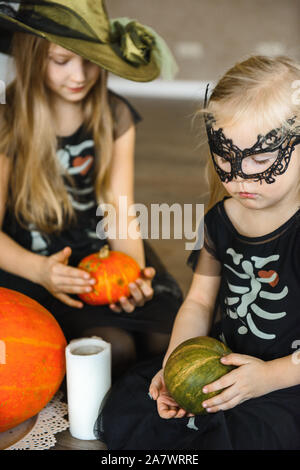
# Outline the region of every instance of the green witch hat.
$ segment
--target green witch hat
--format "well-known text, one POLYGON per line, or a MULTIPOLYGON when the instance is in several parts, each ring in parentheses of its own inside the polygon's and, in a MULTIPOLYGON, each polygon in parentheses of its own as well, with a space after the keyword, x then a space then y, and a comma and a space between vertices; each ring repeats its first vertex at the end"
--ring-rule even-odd
POLYGON ((109 20, 103 0, 8 0, 0 3, 0 51, 9 55, 11 41, 13 33, 17 31, 29 33, 43 38, 73 52, 111 72, 124 78, 135 81, 145 82, 153 80, 161 74, 166 78, 172 78, 176 72, 177 67, 172 55, 165 42, 154 30, 128 18, 109 20))

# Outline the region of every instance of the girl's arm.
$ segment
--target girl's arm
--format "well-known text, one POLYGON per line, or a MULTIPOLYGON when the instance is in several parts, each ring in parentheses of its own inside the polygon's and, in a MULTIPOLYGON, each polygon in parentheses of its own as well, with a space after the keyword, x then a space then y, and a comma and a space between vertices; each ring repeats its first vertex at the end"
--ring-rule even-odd
MULTIPOLYGON (((171 353, 179 344, 188 339, 198 336, 207 336, 211 328, 213 315, 216 299, 220 285, 221 276, 207 276, 199 273, 197 267, 192 282, 192 283, 186 298, 178 312, 175 320, 170 341, 169 346, 163 361, 163 368, 168 358, 171 353)), ((201 264, 201 259, 205 256, 204 247, 199 260, 201 264)))
MULTIPOLYGON (((188 339, 199 336, 207 336, 210 332, 217 296, 220 286, 221 276, 217 274, 216 263, 219 264, 207 251, 203 246, 199 258, 192 282, 191 286, 184 302, 178 312, 175 320, 169 345, 163 361, 163 367, 164 368, 168 358, 171 353, 179 344, 188 339), (217 275, 209 275, 203 273, 214 273, 217 275)), ((151 397, 157 401, 158 412, 162 418, 166 418, 181 417, 185 415, 185 411, 179 408, 177 404, 170 397, 166 389, 163 378, 163 369, 153 377, 149 390, 151 397)))
POLYGON ((145 268, 145 259, 143 243, 141 237, 136 235, 141 233, 138 225, 134 222, 136 217, 132 215, 128 215, 129 209, 134 203, 134 162, 135 140, 135 127, 131 126, 126 132, 115 141, 113 150, 111 178, 111 190, 116 206, 116 239, 109 239, 111 249, 123 252, 134 258, 138 263, 142 270, 142 279, 138 279, 135 283, 130 284, 131 299, 121 298, 120 305, 113 304, 109 305, 111 309, 119 313, 122 309, 129 313, 133 311, 136 306, 143 306, 146 301, 150 300, 153 296, 153 290, 151 286, 151 281, 155 274, 154 268, 149 267, 145 268), (127 232, 132 223, 134 226, 135 238, 131 238, 130 233, 127 232), (123 226, 118 225, 121 217, 123 226), (123 231, 121 234, 123 238, 119 238, 119 233, 123 231), (123 230, 125 225, 128 230, 123 230))
POLYGON ((182 342, 193 337, 209 335, 212 323, 213 315, 215 309, 217 296, 219 291, 221 279, 221 262, 217 259, 203 246, 200 252, 190 288, 185 300, 178 312, 174 324, 171 339, 163 363, 163 368, 172 351, 182 342))
MULTIPOLYGON (((128 231, 124 232, 124 239, 118 238, 118 235, 122 228, 119 224, 119 217, 123 218, 125 227, 126 224, 128 229, 136 217, 128 215, 128 208, 134 204, 134 163, 135 141, 135 127, 131 126, 128 131, 115 141, 113 149, 111 180, 111 188, 114 199, 116 203, 116 219, 117 225, 116 229, 117 239, 110 239, 110 244, 113 250, 121 251, 131 256, 137 261, 141 268, 145 268, 145 261, 143 245, 141 238, 134 239, 130 238, 128 231), (125 205, 122 205, 125 201, 124 197, 126 197, 127 210, 124 214, 125 205)), ((138 225, 135 232, 140 233, 138 225)))
POLYGON ((43 256, 32 252, 24 248, 14 241, 12 238, 2 231, 2 227, 6 208, 10 165, 9 158, 2 154, 0 156, 0 268, 14 275, 19 276, 32 282, 41 285, 45 288, 54 296, 64 303, 72 307, 81 308, 84 304, 70 297, 67 293, 76 294, 85 292, 92 289, 92 285, 93 279, 86 278, 87 273, 82 270, 68 266, 68 259, 71 253, 71 249, 67 247, 51 256, 43 256))
POLYGON ((1 231, 3 223, 6 207, 10 165, 9 159, 6 155, 2 154, 0 156, 0 268, 11 273, 28 279, 34 282, 37 282, 37 274, 40 261, 40 256, 32 253, 19 245, 11 238, 1 231))
POLYGON ((0 268, 10 273, 27 279, 37 284, 40 278, 39 274, 42 256, 31 252, 27 250, 18 244, 9 236, 0 230, 0 268))
POLYGON ((300 358, 299 349, 291 355, 276 359, 268 362, 268 371, 269 369, 268 379, 270 386, 272 390, 280 389, 298 385, 300 384, 300 358))

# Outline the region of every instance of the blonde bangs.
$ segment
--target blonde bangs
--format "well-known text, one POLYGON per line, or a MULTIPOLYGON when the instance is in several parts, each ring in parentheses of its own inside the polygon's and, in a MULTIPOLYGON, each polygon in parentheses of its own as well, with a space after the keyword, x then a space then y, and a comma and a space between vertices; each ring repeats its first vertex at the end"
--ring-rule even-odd
POLYGON ((266 133, 272 129, 285 126, 287 119, 297 116, 295 126, 299 126, 300 120, 299 111, 300 105, 296 95, 295 88, 300 77, 300 65, 285 57, 271 58, 260 56, 253 56, 229 70, 216 86, 213 91, 207 109, 201 108, 200 113, 208 112, 213 114, 216 121, 216 127, 232 127, 244 122, 251 124, 251 128, 259 133, 266 133))

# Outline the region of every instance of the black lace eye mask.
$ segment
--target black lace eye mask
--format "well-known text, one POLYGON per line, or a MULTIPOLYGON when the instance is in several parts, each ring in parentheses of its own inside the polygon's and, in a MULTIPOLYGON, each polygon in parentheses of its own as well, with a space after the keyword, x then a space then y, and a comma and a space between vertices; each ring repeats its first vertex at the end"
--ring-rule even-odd
POLYGON ((284 173, 288 167, 292 153, 296 145, 300 143, 300 126, 291 129, 295 122, 295 117, 287 120, 289 127, 287 131, 281 128, 272 130, 264 136, 259 134, 256 142, 251 148, 241 149, 235 145, 231 139, 227 139, 223 132, 222 128, 215 130, 212 125, 216 122, 212 114, 207 113, 205 116, 206 127, 211 154, 215 168, 222 182, 228 183, 235 177, 239 176, 245 179, 250 179, 256 181, 260 181, 265 180, 267 184, 275 183, 275 177, 284 173))

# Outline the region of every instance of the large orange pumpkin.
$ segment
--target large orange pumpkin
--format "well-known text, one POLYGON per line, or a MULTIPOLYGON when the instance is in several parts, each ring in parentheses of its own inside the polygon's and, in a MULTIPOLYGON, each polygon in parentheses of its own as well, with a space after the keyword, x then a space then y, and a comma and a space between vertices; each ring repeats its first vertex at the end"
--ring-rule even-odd
POLYGON ((99 252, 91 254, 86 257, 79 263, 78 267, 90 273, 97 281, 93 286, 93 290, 88 293, 79 294, 80 299, 86 303, 92 305, 103 305, 117 302, 123 296, 130 297, 129 283, 134 282, 141 275, 141 271, 137 262, 131 257, 122 252, 109 250, 108 245, 105 245, 99 252))
POLYGON ((27 296, 15 291, 0 287, 0 390, 0 432, 13 428, 36 414, 49 402, 59 388, 65 374, 65 352, 66 340, 60 327, 51 313, 37 302, 27 296))

